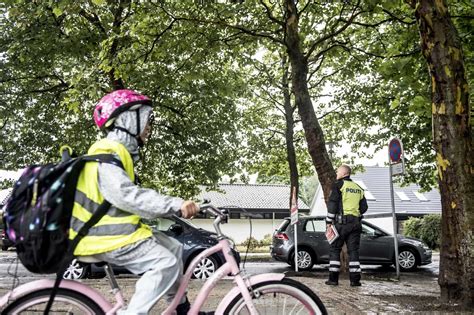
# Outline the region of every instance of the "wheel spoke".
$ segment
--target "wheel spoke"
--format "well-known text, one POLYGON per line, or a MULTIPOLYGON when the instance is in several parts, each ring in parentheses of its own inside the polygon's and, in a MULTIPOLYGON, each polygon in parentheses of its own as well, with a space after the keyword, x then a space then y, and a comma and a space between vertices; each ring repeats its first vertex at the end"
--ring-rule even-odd
MULTIPOLYGON (((259 314, 286 314, 320 314, 326 312, 324 306, 314 293, 302 284, 292 280, 286 279, 279 281, 270 281, 258 284, 254 291, 259 293, 253 300, 254 305, 259 314), (305 290, 309 291, 308 294, 305 290)), ((237 314, 249 314, 244 298, 241 296, 236 300, 232 301, 224 313, 237 314)))

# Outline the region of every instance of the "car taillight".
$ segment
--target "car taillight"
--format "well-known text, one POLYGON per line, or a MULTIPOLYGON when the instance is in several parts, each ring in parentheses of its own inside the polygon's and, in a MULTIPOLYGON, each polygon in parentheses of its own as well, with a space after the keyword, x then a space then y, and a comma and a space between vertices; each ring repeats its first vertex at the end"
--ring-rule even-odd
POLYGON ((276 235, 275 233, 275 238, 286 241, 287 239, 288 241, 288 236, 284 233, 277 233, 276 235))

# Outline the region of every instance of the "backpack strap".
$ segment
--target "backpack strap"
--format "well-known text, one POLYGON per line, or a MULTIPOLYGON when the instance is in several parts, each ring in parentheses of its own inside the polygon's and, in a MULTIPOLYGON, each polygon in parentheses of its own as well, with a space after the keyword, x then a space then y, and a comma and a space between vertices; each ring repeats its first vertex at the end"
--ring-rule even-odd
MULTIPOLYGON (((68 250, 63 260, 62 265, 57 274, 55 282, 51 292, 49 300, 44 311, 45 315, 49 313, 60 284, 63 278, 63 275, 70 262, 74 257, 74 250, 75 248, 82 238, 88 234, 90 228, 97 224, 102 217, 107 213, 111 206, 111 204, 106 200, 104 200, 91 217, 81 228, 76 236, 71 242, 68 250)), ((85 162, 92 161, 112 164, 121 167, 123 170, 123 163, 112 154, 99 154, 97 155, 84 156, 80 158, 85 162)))
POLYGON ((82 160, 86 162, 91 161, 102 163, 107 163, 115 165, 123 169, 124 169, 124 167, 120 159, 119 159, 113 154, 97 154, 95 155, 86 155, 81 157, 82 160))

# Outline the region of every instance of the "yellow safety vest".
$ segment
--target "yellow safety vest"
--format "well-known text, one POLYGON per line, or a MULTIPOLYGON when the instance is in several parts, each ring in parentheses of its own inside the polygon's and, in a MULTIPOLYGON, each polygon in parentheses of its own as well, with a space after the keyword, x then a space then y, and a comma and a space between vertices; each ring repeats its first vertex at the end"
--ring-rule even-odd
MULTIPOLYGON (((79 242, 74 252, 76 256, 87 256, 111 251, 147 238, 151 237, 152 233, 150 227, 141 223, 138 215, 128 213, 112 206, 104 217, 95 225, 90 229, 88 234, 79 242)), ((89 220, 94 212, 104 200, 102 195, 99 190, 98 181, 98 162, 87 162, 80 175, 78 181, 69 234, 69 238, 73 239, 85 222, 89 220)), ((108 139, 102 139, 95 143, 88 151, 88 155, 99 154, 117 154, 131 180, 134 181, 133 161, 130 154, 122 144, 108 139)))
POLYGON ((350 215, 358 217, 360 216, 359 206, 360 200, 362 200, 364 196, 364 190, 358 185, 352 181, 348 180, 344 180, 343 186, 341 188, 342 199, 342 203, 344 215, 350 215))

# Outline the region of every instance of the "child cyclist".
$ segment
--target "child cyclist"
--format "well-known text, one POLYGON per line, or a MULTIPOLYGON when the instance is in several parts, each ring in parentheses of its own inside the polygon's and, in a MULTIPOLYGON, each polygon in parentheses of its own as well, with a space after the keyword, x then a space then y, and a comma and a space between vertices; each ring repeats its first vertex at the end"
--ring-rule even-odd
MULTIPOLYGON (((108 212, 89 232, 79 243, 73 253, 77 256, 89 256, 124 267, 134 274, 143 274, 136 284, 135 292, 128 304, 127 309, 121 311, 117 314, 146 314, 164 294, 170 302, 178 288, 183 269, 182 260, 182 247, 180 243, 162 233, 153 235, 151 229, 141 222, 141 218, 150 219, 169 216, 180 213, 184 218, 190 218, 199 211, 198 205, 192 201, 185 201, 179 198, 162 195, 154 190, 143 188, 135 184, 134 164, 139 158, 139 149, 146 143, 151 131, 152 103, 148 97, 131 90, 124 89, 115 91, 104 96, 95 107, 94 120, 99 129, 106 132, 107 136, 93 144, 87 154, 113 153, 123 164, 123 168, 109 163, 88 163, 79 177, 71 222, 70 239, 74 237, 82 226, 105 199, 112 205, 108 212)), ((187 297, 183 299, 177 310, 177 314, 186 314, 190 307, 187 297)))

